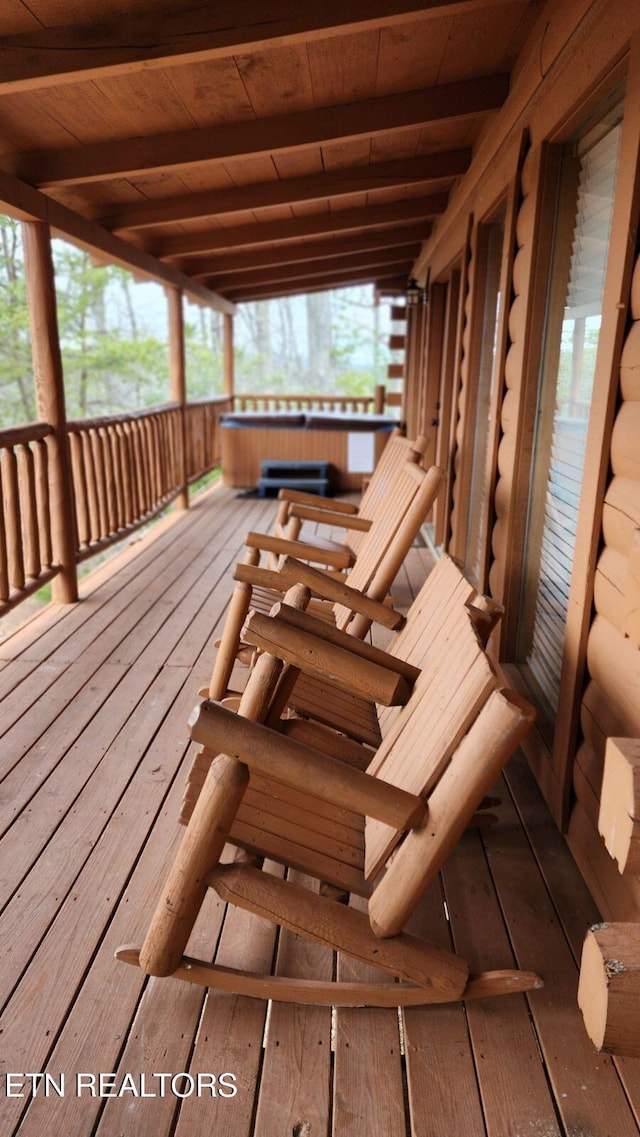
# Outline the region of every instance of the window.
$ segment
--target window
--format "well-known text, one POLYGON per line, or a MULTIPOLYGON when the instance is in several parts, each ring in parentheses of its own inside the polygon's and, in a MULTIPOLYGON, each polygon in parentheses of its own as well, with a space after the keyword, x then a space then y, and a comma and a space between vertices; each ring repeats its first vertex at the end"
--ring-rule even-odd
POLYGON ((550 722, 554 721, 558 705, 565 628, 573 561, 585 446, 601 318, 608 245, 615 190, 621 114, 619 106, 574 146, 564 151, 559 180, 551 278, 548 292, 544 348, 536 414, 534 456, 528 509, 525 569, 520 610, 519 656, 530 684, 550 722))

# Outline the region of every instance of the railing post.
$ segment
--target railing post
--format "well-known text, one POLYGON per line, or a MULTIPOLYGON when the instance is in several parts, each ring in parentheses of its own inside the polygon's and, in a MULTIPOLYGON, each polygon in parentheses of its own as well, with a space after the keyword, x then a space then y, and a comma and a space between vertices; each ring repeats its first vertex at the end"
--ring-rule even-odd
POLYGON ((223 387, 224 393, 232 399, 234 395, 234 347, 233 324, 233 316, 228 313, 224 313, 223 320, 223 387))
POLYGON ((189 505, 186 417, 185 405, 186 401, 186 378, 182 292, 180 289, 167 288, 169 324, 169 354, 170 400, 179 404, 180 425, 179 464, 181 488, 176 503, 178 508, 186 509, 189 505))
POLYGON ((380 415, 384 413, 386 394, 386 388, 384 384, 377 384, 374 393, 374 413, 380 415))
POLYGON ((74 500, 66 417, 63 371, 59 339, 54 275, 49 225, 40 221, 25 221, 22 226, 25 261, 25 268, 38 415, 41 421, 49 423, 53 428, 51 461, 49 466, 51 495, 50 501, 54 559, 60 566, 60 572, 52 579, 52 597, 56 602, 69 603, 78 600, 78 592, 74 500))

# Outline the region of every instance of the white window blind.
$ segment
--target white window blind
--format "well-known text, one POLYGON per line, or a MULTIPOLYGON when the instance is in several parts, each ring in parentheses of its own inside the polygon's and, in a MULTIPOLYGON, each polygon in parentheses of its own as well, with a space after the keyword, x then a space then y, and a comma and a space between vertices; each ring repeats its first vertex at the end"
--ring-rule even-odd
POLYGON ((620 128, 619 124, 579 155, 580 164, 569 279, 562 328, 552 426, 548 455, 536 455, 536 472, 546 470, 538 581, 532 632, 527 662, 551 712, 557 711, 567 609, 573 564, 584 455, 599 330, 616 176, 620 128))

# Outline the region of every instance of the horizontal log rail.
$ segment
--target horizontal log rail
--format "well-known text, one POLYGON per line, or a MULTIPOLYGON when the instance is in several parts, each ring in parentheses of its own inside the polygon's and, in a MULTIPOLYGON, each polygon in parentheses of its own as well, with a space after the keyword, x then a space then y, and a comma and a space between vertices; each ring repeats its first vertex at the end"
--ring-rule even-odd
POLYGON ((44 422, 0 430, 0 616, 40 588, 60 571, 54 555, 54 523, 51 516, 49 467, 52 447, 56 445, 53 428, 44 422))
POLYGON ((243 411, 301 411, 367 413, 374 413, 376 400, 374 396, 309 395, 244 393, 235 395, 233 409, 243 411))

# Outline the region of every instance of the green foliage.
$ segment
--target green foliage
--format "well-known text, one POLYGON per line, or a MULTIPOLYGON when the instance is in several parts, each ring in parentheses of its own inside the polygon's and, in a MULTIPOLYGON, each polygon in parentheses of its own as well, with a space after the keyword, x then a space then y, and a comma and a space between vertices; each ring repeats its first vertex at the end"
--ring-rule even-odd
MULTIPOLYGON (((90 418, 129 411, 166 402, 169 396, 168 321, 166 297, 160 284, 135 285, 130 273, 120 267, 94 264, 88 253, 57 239, 53 246, 59 328, 68 418, 90 418)), ((385 381, 388 354, 388 317, 386 308, 375 307, 371 288, 361 287, 241 305, 236 320, 235 365, 237 390, 281 393, 371 395, 377 383, 385 381)), ((4 333, 0 339, 0 427, 37 419, 20 223, 0 215, 0 319, 4 333)), ((205 398, 222 391, 222 331, 220 314, 186 302, 184 327, 188 399, 205 398)))
POLYGON ((360 286, 336 291, 243 304, 238 310, 235 351, 236 363, 236 387, 238 392, 309 393, 372 395, 376 384, 385 382, 388 361, 389 314, 386 306, 376 306, 371 286, 360 286))
MULTIPOLYGON (((135 285, 131 274, 117 266, 94 265, 88 253, 57 239, 53 243, 58 322, 64 374, 67 415, 70 419, 92 417, 124 412, 169 401, 167 303, 163 288, 157 284, 135 285)), ((0 214, 0 320, 4 331, 0 341, 0 427, 37 420, 37 416, 20 223, 0 214)), ((206 397, 221 390, 222 346, 219 314, 186 304, 185 347, 188 398, 206 397)))
MULTIPOLYGON (((58 313, 68 418, 82 418, 126 411, 167 401, 168 383, 168 353, 165 332, 162 338, 141 319, 135 304, 130 275, 118 267, 93 265, 87 253, 62 242, 54 242, 58 313)), ((166 307, 161 287, 157 285, 158 303, 166 307)))
POLYGON ((24 263, 19 223, 0 214, 0 322, 3 330, 0 339, 0 425, 11 425, 35 420, 36 414, 29 322, 24 271, 24 263))

